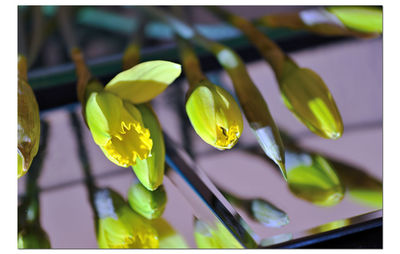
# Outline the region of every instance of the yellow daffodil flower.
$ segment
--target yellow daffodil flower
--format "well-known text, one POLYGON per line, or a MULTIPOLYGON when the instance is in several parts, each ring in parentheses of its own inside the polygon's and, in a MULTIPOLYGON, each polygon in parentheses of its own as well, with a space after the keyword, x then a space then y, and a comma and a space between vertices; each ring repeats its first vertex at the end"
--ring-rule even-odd
POLYGON ((198 135, 207 143, 221 150, 232 148, 237 142, 243 130, 243 125, 242 116, 239 107, 233 97, 225 90, 213 84, 206 79, 198 84, 196 88, 189 94, 186 104, 186 111, 193 127, 198 135))
POLYGON ((151 191, 147 189, 139 182, 131 185, 128 191, 128 201, 131 208, 138 213, 144 217, 151 220, 152 219, 158 218, 163 214, 167 202, 167 198, 166 193, 162 185, 154 191, 151 191))
POLYGON ((109 92, 95 92, 90 95, 86 105, 86 117, 88 125, 92 133, 94 140, 101 148, 107 158, 116 164, 123 167, 127 167, 136 164, 136 158, 145 159, 149 156, 153 143, 148 129, 144 127, 141 114, 135 106, 131 103, 123 100, 119 97, 109 92))
POLYGON ((40 124, 39 109, 33 90, 27 82, 26 70, 26 58, 20 55, 18 58, 18 178, 26 174, 31 164, 39 149, 40 133, 40 124))
POLYGON ((99 220, 97 226, 97 240, 100 248, 159 248, 159 243, 157 231, 150 224, 146 219, 134 212, 119 194, 109 189, 103 189, 96 192, 95 197, 95 205, 99 220))
POLYGON ((141 112, 133 104, 142 103, 149 101, 159 94, 171 83, 178 77, 181 71, 180 65, 165 61, 150 61, 138 65, 119 74, 106 85, 103 91, 94 91, 89 94, 86 104, 85 112, 86 120, 94 140, 100 147, 108 159, 119 166, 126 167, 136 165, 137 159, 144 160, 151 156, 153 144, 150 131, 144 125, 141 112))

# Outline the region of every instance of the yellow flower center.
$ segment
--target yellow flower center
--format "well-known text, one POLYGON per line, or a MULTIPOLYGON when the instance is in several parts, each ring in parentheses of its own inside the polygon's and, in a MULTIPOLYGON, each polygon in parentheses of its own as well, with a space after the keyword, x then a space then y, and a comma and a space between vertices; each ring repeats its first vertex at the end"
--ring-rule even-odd
POLYGON ((148 157, 152 148, 153 143, 150 137, 150 131, 142 126, 139 122, 131 122, 126 124, 123 120, 121 123, 121 129, 116 133, 112 134, 111 138, 104 147, 104 148, 108 153, 115 161, 119 166, 127 167, 136 164, 136 160, 138 156, 142 160, 148 157))
POLYGON ((240 136, 240 132, 239 127, 238 125, 231 125, 228 130, 224 126, 217 125, 217 134, 216 147, 219 149, 229 149, 233 147, 237 142, 240 136))

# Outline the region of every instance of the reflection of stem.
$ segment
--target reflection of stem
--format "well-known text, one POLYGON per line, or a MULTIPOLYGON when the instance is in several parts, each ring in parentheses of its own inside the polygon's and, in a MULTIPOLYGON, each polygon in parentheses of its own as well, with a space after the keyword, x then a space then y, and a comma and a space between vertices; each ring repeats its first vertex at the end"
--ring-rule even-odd
POLYGON ((21 208, 23 212, 27 211, 27 215, 22 219, 28 221, 28 222, 39 223, 40 213, 39 194, 38 179, 40 175, 44 158, 45 157, 46 149, 48 138, 48 123, 42 120, 41 125, 41 141, 38 152, 33 160, 28 173, 27 174, 26 191, 26 195, 22 202, 22 208, 21 208))
POLYGON ((93 177, 91 172, 91 168, 87 153, 85 146, 83 142, 82 129, 82 127, 78 118, 77 114, 75 112, 71 112, 70 115, 71 120, 73 129, 76 136, 76 140, 78 145, 78 151, 80 162, 85 175, 85 179, 86 187, 88 192, 89 198, 90 203, 94 212, 97 213, 95 208, 94 199, 95 192, 96 192, 98 188, 95 183, 95 181, 93 177))

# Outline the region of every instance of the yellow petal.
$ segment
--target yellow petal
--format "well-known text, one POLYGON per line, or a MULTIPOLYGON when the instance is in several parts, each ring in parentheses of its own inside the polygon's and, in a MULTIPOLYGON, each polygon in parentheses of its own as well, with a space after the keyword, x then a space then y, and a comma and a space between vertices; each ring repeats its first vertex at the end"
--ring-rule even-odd
POLYGON ((117 95, 121 98, 129 101, 135 104, 147 102, 154 98, 166 89, 168 85, 172 83, 181 73, 181 66, 178 64, 166 61, 156 60, 158 61, 151 61, 142 63, 137 65, 132 68, 120 73, 115 77, 106 85, 105 90, 117 95))

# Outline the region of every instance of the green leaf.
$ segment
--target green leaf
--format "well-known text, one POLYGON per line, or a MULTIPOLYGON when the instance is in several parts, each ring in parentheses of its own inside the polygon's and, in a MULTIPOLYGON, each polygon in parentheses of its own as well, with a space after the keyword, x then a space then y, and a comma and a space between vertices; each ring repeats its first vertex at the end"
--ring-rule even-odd
POLYGON ((175 63, 166 61, 157 60, 142 63, 137 65, 130 69, 120 73, 116 76, 106 85, 105 90, 115 94, 122 98, 135 104, 147 102, 154 98, 166 89, 168 85, 172 83, 181 73, 181 66, 175 63))

